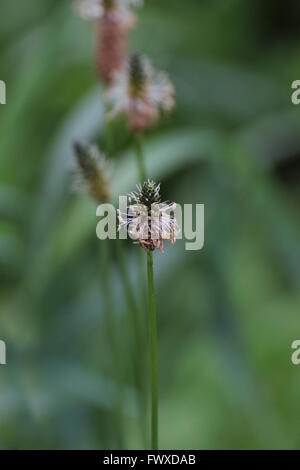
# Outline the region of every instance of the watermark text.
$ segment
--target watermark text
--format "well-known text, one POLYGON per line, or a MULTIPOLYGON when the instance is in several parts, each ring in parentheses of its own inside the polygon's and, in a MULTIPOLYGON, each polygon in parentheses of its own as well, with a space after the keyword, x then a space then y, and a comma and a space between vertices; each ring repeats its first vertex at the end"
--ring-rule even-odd
POLYGON ((4 341, 2 340, 0 340, 0 365, 5 365, 6 363, 6 345, 4 341))
POLYGON ((134 240, 145 241, 146 246, 147 240, 156 241, 161 238, 164 240, 185 239, 185 249, 188 251, 194 251, 201 250, 204 245, 204 204, 185 204, 182 206, 179 204, 152 204, 151 208, 141 205, 128 206, 128 201, 126 196, 119 196, 119 210, 109 203, 99 205, 95 214, 100 218, 96 228, 96 234, 99 240, 112 239, 127 239, 128 237, 134 240), (117 218, 123 222, 117 224, 117 218))
POLYGON ((0 105, 5 105, 6 103, 6 85, 4 81, 0 80, 0 105))

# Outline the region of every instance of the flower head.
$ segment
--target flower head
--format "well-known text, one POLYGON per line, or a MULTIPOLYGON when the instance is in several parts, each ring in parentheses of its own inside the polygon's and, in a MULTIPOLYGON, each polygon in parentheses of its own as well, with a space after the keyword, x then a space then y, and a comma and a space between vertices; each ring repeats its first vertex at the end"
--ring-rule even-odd
POLYGON ((108 200, 110 191, 108 179, 108 164, 104 156, 101 154, 96 146, 83 144, 79 142, 74 142, 74 148, 78 169, 78 175, 77 182, 87 190, 91 196, 93 198, 98 202, 104 202, 108 200))
POLYGON ((134 132, 140 132, 155 125, 159 118, 161 110, 168 112, 172 110, 175 104, 174 96, 175 92, 173 86, 165 73, 162 72, 156 73, 149 61, 142 54, 134 53, 121 72, 117 74, 115 80, 107 92, 107 100, 112 104, 112 111, 110 115, 113 117, 120 113, 125 113, 128 118, 129 125, 134 132))
POLYGON ((136 6, 142 2, 136 0, 80 0, 75 3, 75 10, 82 18, 96 20, 99 33, 97 56, 97 66, 100 78, 107 84, 111 83, 116 73, 121 70, 127 57, 128 35, 129 30, 133 27, 136 21, 136 17, 131 7, 136 6))
POLYGON ((177 204, 173 203, 161 203, 160 184, 157 184, 153 181, 147 180, 141 185, 137 185, 137 191, 133 192, 129 194, 129 205, 125 214, 118 211, 119 225, 119 231, 122 227, 126 227, 131 237, 135 239, 147 251, 154 251, 157 247, 162 253, 164 240, 169 240, 175 245, 176 237, 179 231, 174 215, 170 212, 174 212, 177 204))

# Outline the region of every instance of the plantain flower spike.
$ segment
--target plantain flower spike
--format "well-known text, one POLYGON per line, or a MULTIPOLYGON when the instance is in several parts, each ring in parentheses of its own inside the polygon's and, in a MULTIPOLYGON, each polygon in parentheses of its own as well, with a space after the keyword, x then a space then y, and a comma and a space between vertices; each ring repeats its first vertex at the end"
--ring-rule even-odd
POLYGON ((136 17, 131 8, 142 4, 141 0, 78 0, 75 4, 75 10, 78 15, 85 19, 95 20, 98 32, 97 63, 97 67, 100 78, 107 84, 111 83, 116 73, 120 71, 126 59, 128 50, 128 33, 136 22, 136 17))
POLYGON ((129 203, 126 213, 122 213, 118 210, 119 230, 124 227, 126 228, 131 237, 135 239, 142 247, 146 251, 153 251, 157 248, 161 252, 163 252, 163 244, 165 240, 169 240, 174 245, 179 231, 174 214, 176 207, 175 203, 161 203, 160 185, 151 180, 147 180, 141 185, 137 185, 137 191, 133 192, 129 194, 129 203))
POLYGON ((139 133, 154 126, 157 122, 160 116, 161 111, 169 112, 175 107, 175 90, 167 75, 162 72, 156 72, 147 58, 139 53, 135 53, 131 57, 122 70, 117 74, 113 83, 107 91, 106 98, 111 105, 112 110, 109 117, 113 118, 120 113, 125 113, 130 127, 134 133, 139 133))
POLYGON ((93 145, 83 144, 79 142, 74 142, 74 149, 78 170, 78 176, 77 180, 78 186, 83 187, 90 195, 93 199, 99 203, 105 202, 109 199, 110 193, 110 189, 108 173, 109 168, 106 159, 99 151, 97 147, 93 145))

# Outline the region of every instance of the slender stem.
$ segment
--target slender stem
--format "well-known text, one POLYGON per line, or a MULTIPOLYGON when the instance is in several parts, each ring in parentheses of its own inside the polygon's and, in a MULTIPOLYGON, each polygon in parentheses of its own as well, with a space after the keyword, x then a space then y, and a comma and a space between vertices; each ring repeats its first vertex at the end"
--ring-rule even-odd
MULTIPOLYGON (((140 182, 142 185, 146 178, 146 174, 145 170, 143 150, 143 138, 141 134, 135 134, 135 142, 137 161, 140 182)), ((146 294, 145 285, 144 262, 144 254, 142 249, 139 249, 138 252, 139 274, 139 286, 141 306, 146 313, 146 294)))
MULTIPOLYGON (((143 184, 146 178, 146 174, 144 161, 143 148, 143 136, 140 134, 135 134, 134 138, 138 170, 140 183, 143 184)), ((139 265, 139 278, 140 284, 139 288, 141 296, 141 305, 144 310, 146 304, 145 299, 146 301, 146 294, 144 280, 144 263, 143 250, 139 250, 139 261, 138 259, 139 265)))
POLYGON ((122 351, 118 350, 119 343, 115 334, 116 330, 115 319, 115 310, 113 294, 111 287, 111 254, 109 244, 109 240, 103 240, 101 246, 100 257, 100 268, 101 272, 103 293, 106 300, 106 305, 104 309, 105 315, 105 320, 107 335, 110 347, 110 352, 113 361, 114 377, 119 386, 115 412, 113 416, 117 437, 117 444, 119 448, 123 448, 123 432, 122 419, 123 391, 122 380, 123 370, 122 351))
MULTIPOLYGON (((139 287, 140 295, 141 307, 144 312, 143 322, 141 331, 142 339, 142 343, 146 338, 146 330, 145 326, 146 314, 146 292, 145 285, 144 262, 144 254, 142 249, 139 249, 138 257, 139 269, 139 287)), ((143 184, 146 179, 146 173, 144 160, 143 149, 143 136, 140 134, 135 134, 134 139, 136 153, 138 172, 140 183, 143 184)), ((141 362, 144 366, 145 358, 141 350, 141 362)), ((144 406, 146 403, 143 396, 143 398, 144 406)))
POLYGON ((143 333, 145 336, 145 329, 146 331, 145 325, 147 321, 147 299, 145 282, 144 257, 145 252, 144 251, 141 247, 138 247, 137 254, 138 260, 137 258, 138 270, 138 277, 139 287, 138 287, 140 295, 140 307, 143 313, 142 319, 143 321, 143 333))
MULTIPOLYGON (((143 388, 144 386, 142 378, 142 370, 139 366, 139 361, 142 357, 141 348, 141 340, 138 310, 135 299, 125 258, 123 242, 118 239, 116 252, 122 281, 127 302, 130 321, 131 333, 133 341, 133 354, 134 376, 139 398, 139 412, 141 431, 146 443, 146 393, 143 388)), ((114 131, 112 122, 107 121, 105 138, 106 154, 107 158, 111 158, 113 147, 114 131)))
POLYGON ((157 352, 157 337, 156 314, 155 294, 154 287, 153 258, 152 252, 148 252, 147 257, 148 285, 149 308, 150 342, 150 356, 151 378, 151 440, 152 450, 158 450, 158 375, 157 352))
POLYGON ((137 160, 139 175, 139 180, 142 185, 146 178, 146 174, 144 161, 143 154, 143 141, 142 136, 138 134, 138 135, 135 136, 135 144, 137 160))
POLYGON ((116 251, 122 280, 128 308, 130 324, 130 328, 133 341, 133 357, 134 377, 139 395, 140 423, 142 433, 142 437, 145 442, 147 441, 146 436, 146 387, 143 379, 144 373, 144 361, 142 345, 143 338, 142 335, 143 330, 140 321, 139 309, 136 303, 131 284, 124 254, 124 248, 123 250, 122 240, 118 240, 116 246, 117 247, 116 251))
MULTIPOLYGON (((142 348, 142 340, 138 305, 137 305, 131 284, 127 264, 125 258, 123 242, 118 239, 116 252, 122 281, 128 307, 131 334, 133 341, 133 356, 134 378, 138 394, 140 426, 143 439, 146 443, 146 387, 143 380, 144 367, 142 361, 143 357, 142 348)), ((109 159, 113 153, 114 131, 112 122, 107 121, 106 128, 105 142, 106 150, 106 155, 109 159)))

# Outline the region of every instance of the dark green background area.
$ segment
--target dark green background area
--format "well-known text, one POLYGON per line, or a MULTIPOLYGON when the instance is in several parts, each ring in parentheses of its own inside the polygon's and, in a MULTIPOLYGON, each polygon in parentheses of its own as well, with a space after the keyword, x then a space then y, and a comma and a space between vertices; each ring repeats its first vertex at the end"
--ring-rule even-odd
MULTIPOLYGON (((177 111, 145 136, 148 174, 162 183, 163 198, 181 203, 205 204, 205 248, 199 252, 186 251, 183 240, 155 255, 159 342, 160 410, 160 448, 245 449, 300 448, 300 366, 291 365, 291 342, 300 338, 300 108, 291 104, 291 83, 300 77, 300 1, 224 0, 145 0, 138 27, 131 37, 132 48, 146 52, 157 68, 167 70, 177 89, 177 111)), ((7 343, 7 366, 0 366, 0 448, 135 448, 144 446, 139 425, 134 369, 140 366, 141 356, 131 353, 127 306, 115 257, 116 242, 109 243, 113 258, 106 270, 114 296, 113 314, 107 307, 102 278, 104 249, 96 237, 95 204, 83 194, 72 193, 73 158, 71 144, 77 138, 104 143, 103 90, 96 77, 94 64, 95 36, 92 25, 73 16, 70 1, 30 0, 1 0, 0 31, 0 78, 7 83, 7 106, 0 106, 0 338, 7 343), (107 323, 114 315, 114 348, 107 333, 107 323), (122 359, 117 377, 113 369, 115 353, 122 359)), ((132 190, 138 181, 131 137, 122 120, 115 126, 113 140, 113 198, 132 190)), ((126 260, 137 299, 141 294, 138 270, 138 247, 125 243, 126 260)))

